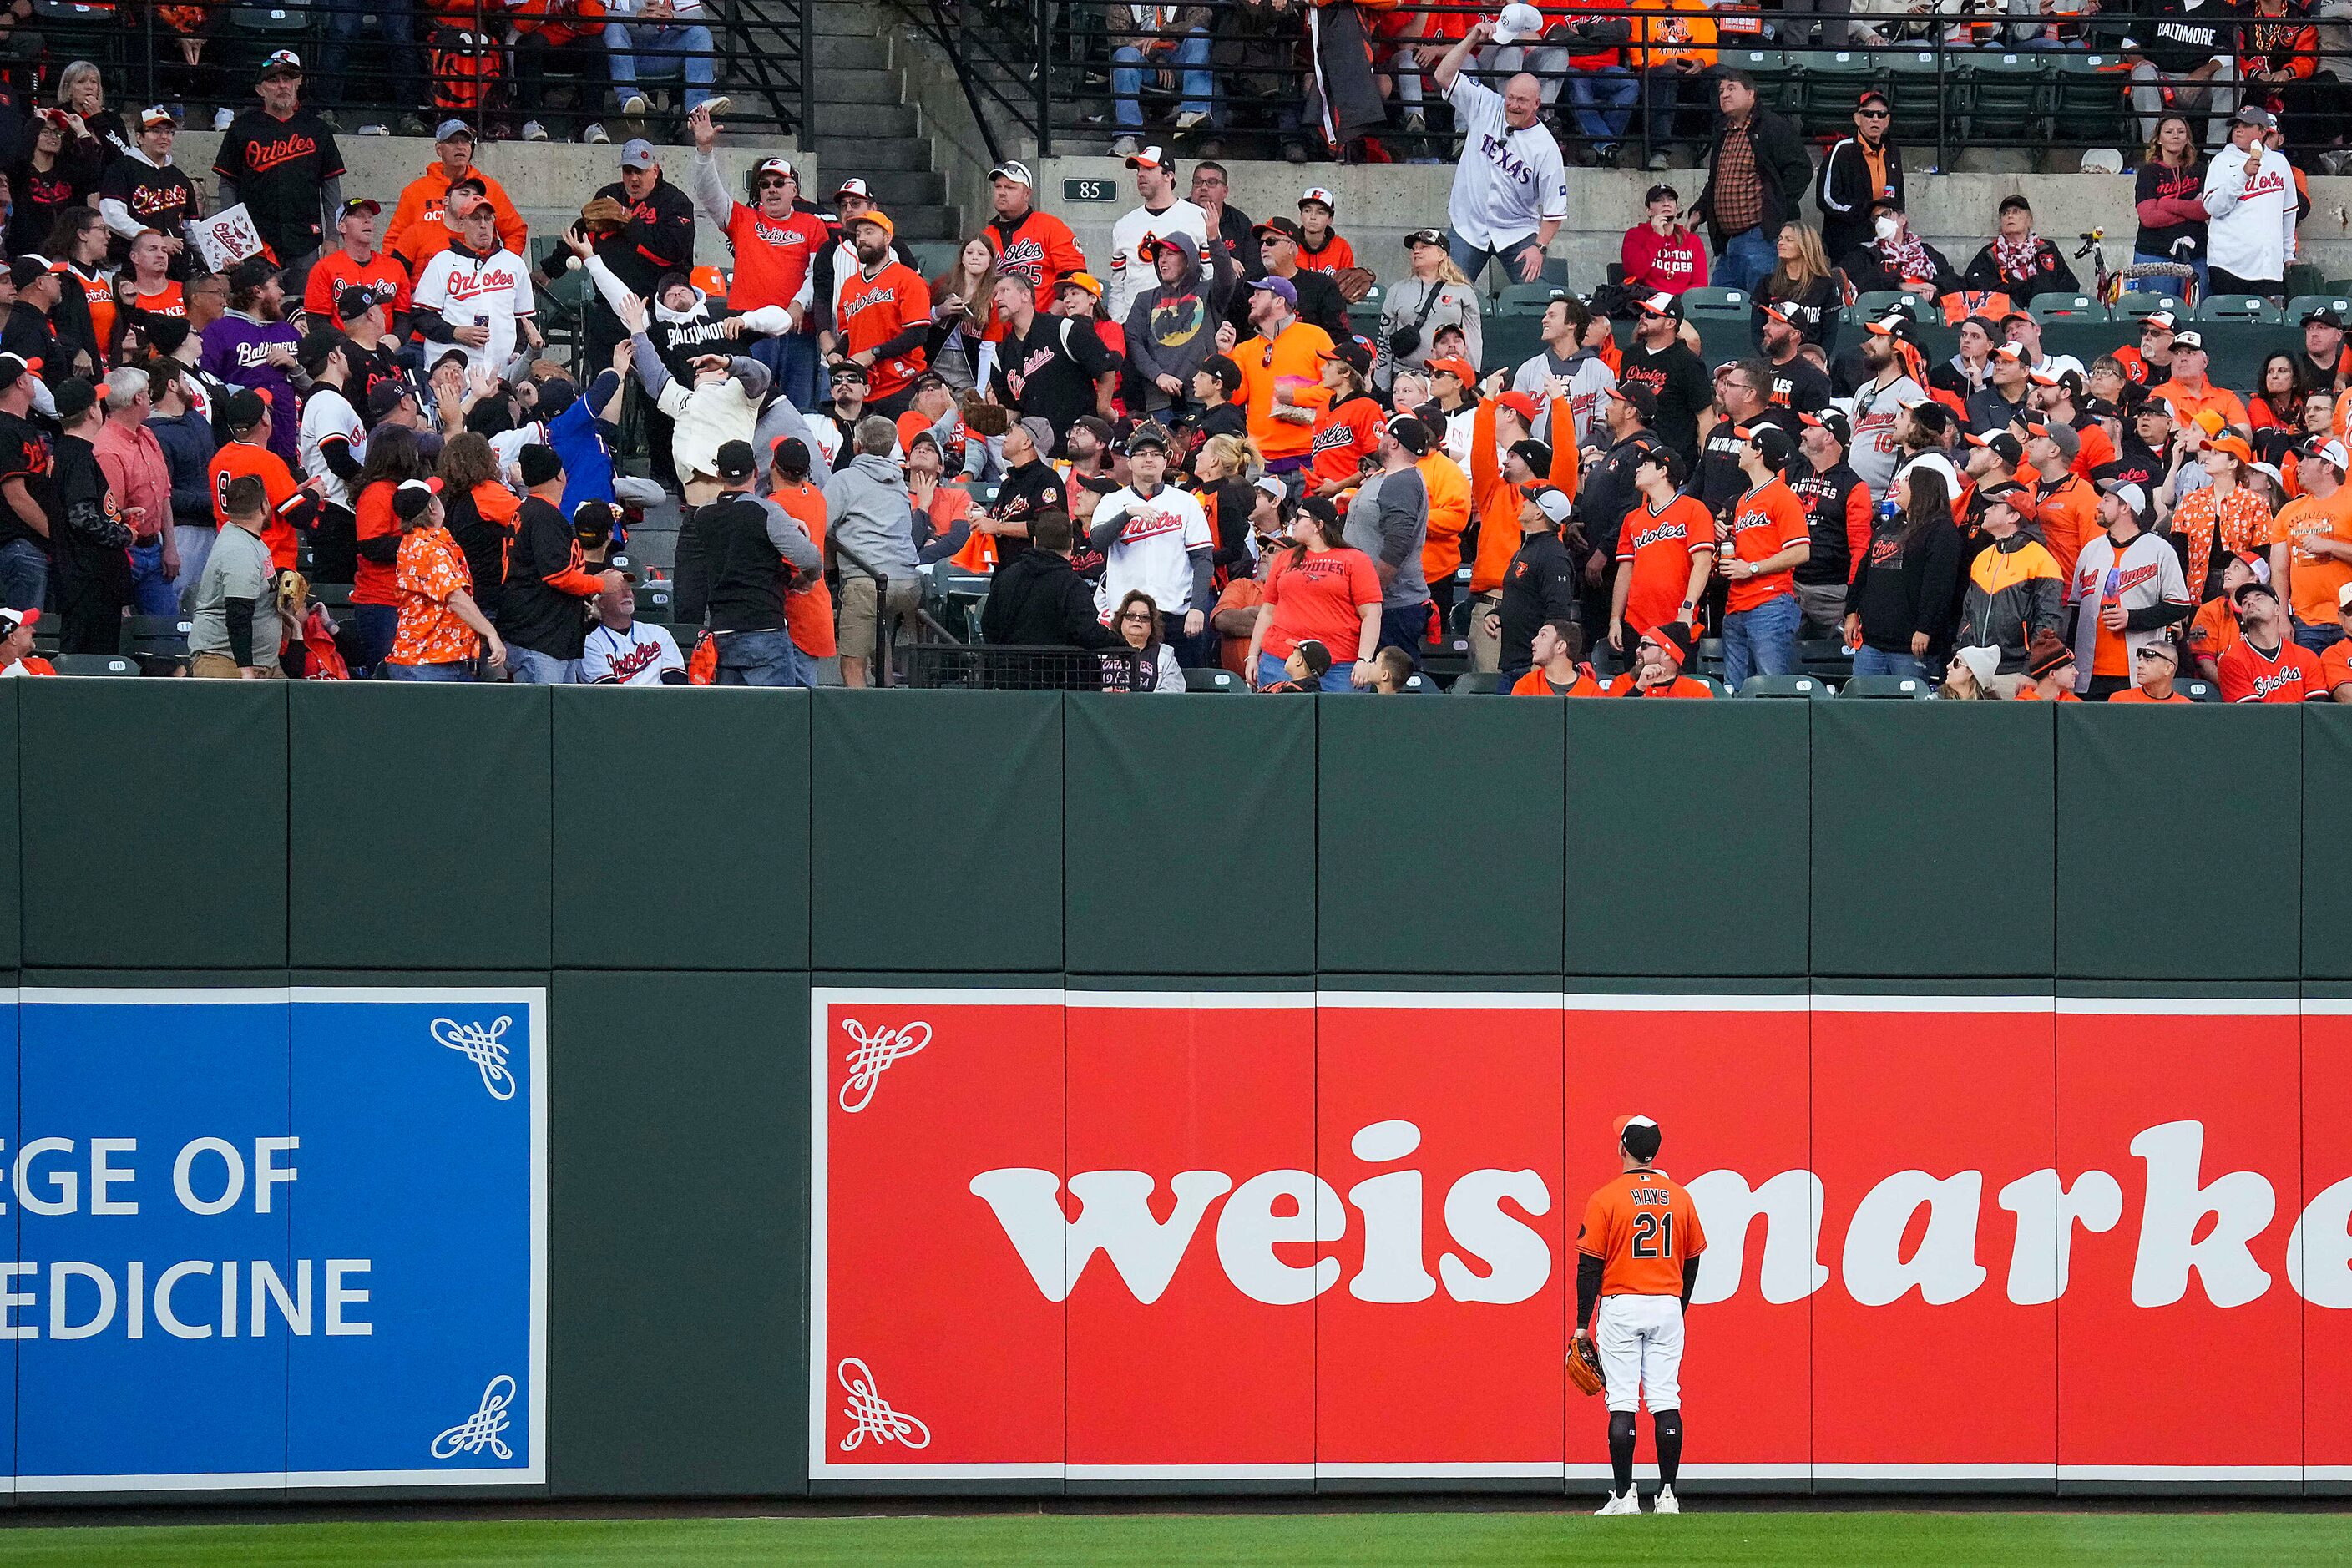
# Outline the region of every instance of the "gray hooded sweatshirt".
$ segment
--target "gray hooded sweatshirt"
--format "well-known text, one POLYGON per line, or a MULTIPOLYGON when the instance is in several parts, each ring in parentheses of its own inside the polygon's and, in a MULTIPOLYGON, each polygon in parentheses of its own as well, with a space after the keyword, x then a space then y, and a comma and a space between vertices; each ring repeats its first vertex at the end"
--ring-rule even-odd
POLYGON ((838 561, 844 576, 867 577, 877 572, 893 581, 911 581, 918 575, 919 561, 914 516, 901 467, 888 458, 862 453, 845 468, 825 478, 828 538, 843 548, 838 561), (867 571, 848 558, 852 552, 873 571, 867 571))
POLYGON ((1162 374, 1174 375, 1183 385, 1182 398, 1191 397, 1191 377, 1203 361, 1216 353, 1216 328, 1224 316, 1236 274, 1229 257, 1219 256, 1215 279, 1205 281, 1200 277, 1200 247, 1190 235, 1180 232, 1162 237, 1185 258, 1179 283, 1158 283, 1156 269, 1151 286, 1137 292, 1124 324, 1128 357, 1146 387, 1146 408, 1155 412, 1169 407, 1172 398, 1155 380, 1162 374))

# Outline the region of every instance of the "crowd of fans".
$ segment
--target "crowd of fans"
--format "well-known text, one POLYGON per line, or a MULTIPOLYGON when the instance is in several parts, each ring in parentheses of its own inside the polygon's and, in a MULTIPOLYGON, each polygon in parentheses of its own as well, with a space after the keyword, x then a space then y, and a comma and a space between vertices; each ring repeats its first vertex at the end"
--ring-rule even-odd
MULTIPOLYGON (((1528 72, 1540 112, 1581 163, 1626 164, 1645 143, 1653 169, 1701 142, 1725 56, 1745 48, 1932 50, 1961 72, 1972 57, 2032 51, 2102 53, 2145 140, 2156 115, 2176 107, 2218 123, 2244 106, 2263 107, 2291 121, 2304 150, 2336 172, 2352 123, 2352 4, 2345 0, 1778 0, 1769 5, 1699 0, 1555 0, 1500 6, 1474 47, 1472 68, 1495 80, 1528 72)), ((1437 68, 1481 23, 1475 9, 1349 0, 1218 0, 1213 4, 1130 4, 1126 0, 1069 0, 1055 7, 1056 58, 1087 73, 1076 96, 1084 121, 1114 132, 1118 155, 1137 150, 1154 118, 1191 153, 1221 157, 1227 143, 1277 146, 1295 163, 1320 154, 1364 162, 1433 161, 1429 139, 1446 131, 1437 68)), ((1035 27, 1025 5, 1004 5, 1005 25, 1025 45, 1035 27)), ((1993 133, 2023 136, 2023 121, 1993 133)))
MULTIPOLYGON (((1445 216, 1386 258, 1357 254, 1327 186, 1258 221, 1232 203, 1225 169, 1140 146, 1127 159, 1139 200, 1092 261, 1017 161, 992 171, 989 221, 928 281, 860 177, 806 194, 789 158, 758 158, 731 190, 710 101, 687 115, 688 150, 637 141, 537 269, 509 194, 473 165, 476 128, 454 116, 435 129, 436 159, 391 206, 344 192, 334 134, 304 102, 301 60, 276 52, 221 145, 209 205, 171 159, 177 122, 161 107, 117 127, 78 110, 41 119, 30 157, 99 172, 37 213, 16 207, 0 326, 0 674, 40 673, 44 616, 63 654, 116 653, 129 616, 190 616, 186 671, 198 677, 814 684, 825 659, 859 687, 923 627, 928 586, 985 584, 976 628, 989 645, 1115 655, 1123 686, 1176 692, 1219 666, 1259 690, 1398 691, 1458 637, 1478 689, 1533 694, 1710 695, 1800 670, 1809 647, 1843 647, 1853 674, 1939 685, 1948 697, 2168 700, 2199 677, 2232 700, 2351 699, 2352 528, 2344 321, 2322 308, 2247 388, 2214 385, 2201 322, 2159 309, 2088 363, 2044 351, 2032 300, 2077 281, 2015 196, 1961 268, 1907 229, 1902 167, 1875 91, 1824 161, 1735 73, 1720 74, 1700 195, 1654 186, 1608 282, 1551 291, 1533 354, 1490 363, 1481 275, 1538 281, 1568 212, 1565 164, 1535 77, 1480 78, 1496 24, 1474 22, 1430 71, 1465 128, 1445 216), (640 619, 626 530, 669 496, 684 509, 667 620, 640 619), (1706 353, 1682 297, 1711 279, 1753 290, 1753 341, 1706 353), (1958 323, 1958 353, 1931 364, 1908 305, 1856 320, 1848 303, 1879 288, 1958 323), (242 203, 267 249, 214 272, 203 218, 242 203), (579 294, 572 367, 549 355, 538 301, 556 285, 579 294), (692 266, 698 226, 725 236, 731 275, 692 266), (615 463, 623 426, 642 421, 651 474, 615 463)), ((2141 181, 2142 249, 2179 264, 2168 281, 2282 296, 2304 203, 2266 109, 2239 108, 2208 158, 2189 121, 2156 115, 2141 181)))

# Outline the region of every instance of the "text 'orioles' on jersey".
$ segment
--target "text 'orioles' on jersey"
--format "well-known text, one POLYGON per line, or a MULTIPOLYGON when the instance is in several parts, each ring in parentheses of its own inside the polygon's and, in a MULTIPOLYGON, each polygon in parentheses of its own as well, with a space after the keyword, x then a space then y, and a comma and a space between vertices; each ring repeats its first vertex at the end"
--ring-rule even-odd
POLYGON ((1600 1258, 1603 1266, 1601 1295, 1681 1296, 1685 1263, 1706 1249, 1706 1237, 1688 1192, 1656 1170, 1644 1169, 1626 1173, 1603 1185, 1590 1198, 1577 1244, 1580 1254, 1600 1258))

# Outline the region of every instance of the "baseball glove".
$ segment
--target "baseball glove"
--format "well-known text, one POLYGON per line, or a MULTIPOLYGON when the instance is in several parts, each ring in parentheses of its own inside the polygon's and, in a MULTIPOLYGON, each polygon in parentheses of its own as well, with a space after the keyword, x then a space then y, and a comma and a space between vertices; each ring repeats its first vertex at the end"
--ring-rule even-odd
POLYGON ((1570 1383, 1581 1393, 1589 1396, 1602 1393, 1604 1386, 1604 1380, 1598 1362, 1597 1353, 1590 1338, 1573 1338, 1567 1357, 1567 1369, 1570 1383))
POLYGON ((1344 300, 1350 304, 1357 303, 1368 296, 1377 280, 1373 271, 1361 268, 1344 268, 1336 269, 1331 276, 1344 300))
POLYGON ((597 237, 626 228, 630 220, 630 209, 612 197, 597 197, 585 204, 581 211, 580 226, 590 237, 597 237))

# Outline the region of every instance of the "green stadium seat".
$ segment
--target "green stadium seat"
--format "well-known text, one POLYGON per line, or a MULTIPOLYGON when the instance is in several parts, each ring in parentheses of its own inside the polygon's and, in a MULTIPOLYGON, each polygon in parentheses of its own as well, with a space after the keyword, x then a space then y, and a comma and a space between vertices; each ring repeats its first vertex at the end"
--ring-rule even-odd
POLYGON ((2063 295, 2042 294, 2028 302, 2027 310, 2036 321, 2072 321, 2087 323, 2108 320, 2108 310, 2090 296, 2075 294, 2063 295))
POLYGON ((1853 658, 1841 638, 1801 639, 1797 646, 1798 658, 1802 673, 1834 681, 1843 681, 1851 676, 1853 658))
POLYGON ((1847 680, 1839 693, 1841 699, 1927 700, 1934 695, 1934 684, 1922 677, 1874 675, 1854 677, 1847 680))
POLYGON ((1733 694, 1722 681, 1712 676, 1704 674, 1695 678, 1708 689, 1713 698, 1721 699, 1729 699, 1733 694))
POLYGON ((1741 71, 1755 79, 1759 99, 1765 106, 1783 113, 1792 113, 1798 109, 1802 84, 1790 56, 1779 47, 1744 47, 1737 49, 1726 48, 1719 50, 1718 62, 1722 69, 1741 71))
POLYGON ((1442 689, 1437 682, 1422 673, 1415 673, 1407 677, 1402 687, 1402 693, 1410 694, 1443 694, 1442 689))
POLYGON ((1685 320, 1695 321, 1710 321, 1734 322, 1745 326, 1752 319, 1753 297, 1746 290, 1709 286, 1689 289, 1681 296, 1685 320))
POLYGON ((2053 96, 2052 140, 2073 143, 2123 145, 2131 142, 2124 120, 2125 89, 2128 82, 2128 66, 2116 54, 2057 51, 2053 96))
POLYGON ((1889 135, 1899 142, 1935 144, 1937 141, 1957 142, 1962 138, 1966 124, 1964 114, 1970 102, 1970 85, 1961 57, 1913 47, 1891 50, 1878 57, 1887 70, 1886 87, 1892 106, 1889 135))
POLYGON ((347 608, 350 605, 352 585, 348 584, 322 584, 313 583, 310 586, 310 596, 313 601, 331 610, 347 608))
POLYGON ((1384 288, 1375 283, 1368 290, 1363 298, 1349 304, 1347 311, 1351 321, 1378 321, 1384 300, 1384 288))
POLYGON ((1220 668, 1184 668, 1183 673, 1186 691, 1230 694, 1245 689, 1241 679, 1230 671, 1220 668))
POLYGON ((1833 694, 1828 683, 1813 676, 1793 673, 1782 675, 1752 674, 1741 685, 1738 693, 1741 698, 1805 700, 1815 700, 1831 699, 1833 694))
POLYGON ((2327 279, 2324 286, 2324 291, 2330 294, 2352 294, 2352 278, 2327 279))
POLYGON ((1719 637, 1705 637, 1698 640, 1695 650, 1698 674, 1719 677, 1725 668, 1725 657, 1723 640, 1719 637))
POLYGON ((2121 293, 2109 309, 2110 319, 2118 323, 2134 322, 2160 310, 2179 308, 2179 301, 2168 295, 2136 290, 2121 293))
POLYGON ((1891 309, 1900 308, 1907 311, 1922 326, 1940 324, 1938 315, 1930 304, 1904 290, 1877 290, 1860 295, 1853 303, 1844 308, 1844 320, 1850 322, 1862 323, 1876 318, 1891 309))
POLYGON ((1563 291, 1558 285, 1543 280, 1533 282, 1513 282, 1504 289, 1492 312, 1497 318, 1540 319, 1553 299, 1561 295, 1563 291))
POLYGON ((1977 51, 1958 58, 1964 62, 1969 136, 1973 140, 2044 142, 2048 136, 2050 110, 2054 94, 2055 63, 2049 51, 2025 50, 2001 53, 1977 51))
POLYGON ((2176 679, 2175 685, 2177 691, 2190 698, 2192 701, 2206 702, 2218 702, 2222 700, 2216 685, 2200 678, 2176 679))
POLYGON ((2278 324, 2284 318, 2279 307, 2262 296, 2236 294, 2210 296, 2200 302, 2193 317, 2199 321, 2261 325, 2278 324))
POLYGON ((307 7, 297 9, 247 5, 238 5, 232 10, 232 23, 236 31, 247 36, 268 37, 279 45, 290 38, 310 35, 311 11, 307 7))
POLYGON ((137 677, 141 672, 138 666, 131 658, 119 655, 76 654, 57 656, 55 661, 58 675, 65 676, 113 677, 137 677))
POLYGON ((2287 323, 2299 325, 2307 314, 2323 310, 2333 310, 2342 317, 2352 318, 2352 289, 2340 294, 2334 292, 2298 295, 2291 300, 2284 314, 2287 323))
POLYGON ((1851 129, 1856 101, 1866 88, 1886 89, 1889 73, 1877 58, 1866 50, 1819 50, 1790 54, 1801 83, 1801 129, 1811 136, 1840 136, 1851 129))

